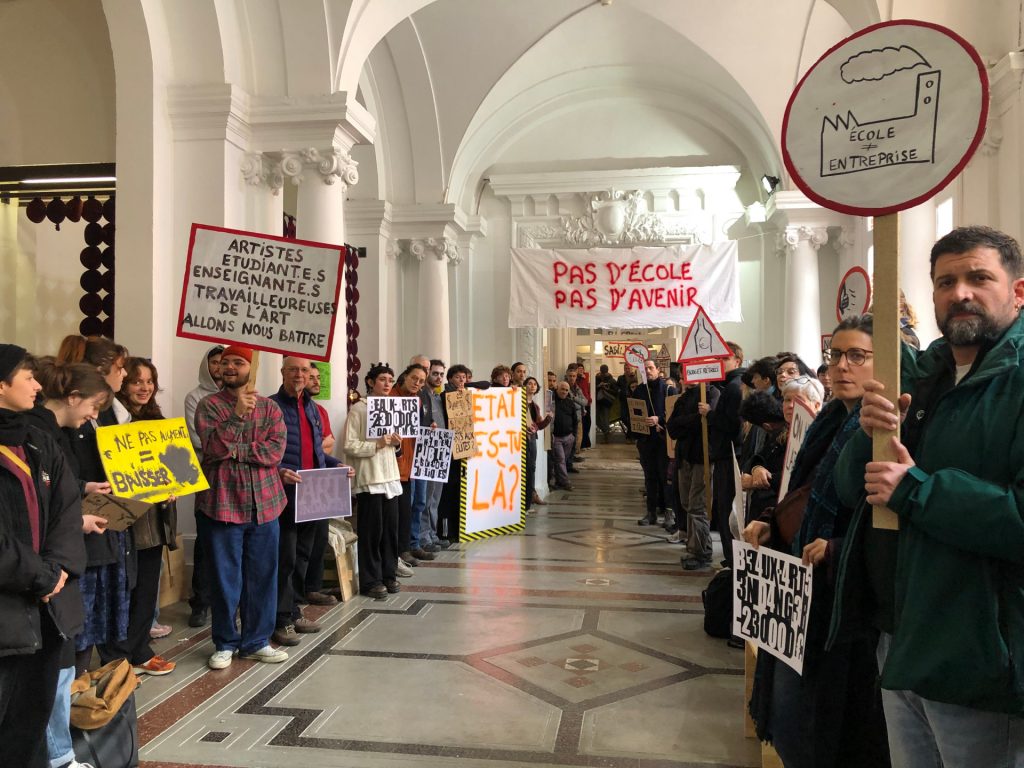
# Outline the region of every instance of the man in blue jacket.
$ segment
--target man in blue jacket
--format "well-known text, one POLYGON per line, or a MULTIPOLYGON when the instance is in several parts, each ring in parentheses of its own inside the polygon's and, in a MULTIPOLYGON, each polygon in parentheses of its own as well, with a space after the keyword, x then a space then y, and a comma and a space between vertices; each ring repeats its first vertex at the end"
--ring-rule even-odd
POLYGON ((860 419, 863 431, 847 443, 836 469, 837 487, 845 504, 854 505, 861 499, 891 508, 899 517, 899 533, 872 528, 870 509, 861 508, 861 524, 851 523, 841 558, 833 629, 849 620, 858 595, 866 595, 861 612, 882 633, 879 646, 885 714, 894 766, 961 768, 1024 765, 1024 543, 1024 321, 1024 259, 1014 239, 988 227, 964 227, 940 238, 930 253, 936 319, 943 336, 921 354, 904 346, 901 394, 893 398, 877 381, 866 384, 860 419), (898 461, 871 462, 870 435, 874 429, 894 429, 903 421, 901 440, 893 440, 898 461), (846 578, 863 562, 862 579, 846 578))
POLYGON ((304 539, 304 550, 311 551, 317 525, 326 525, 327 521, 295 523, 295 485, 301 481, 299 470, 340 466, 338 460, 323 452, 323 426, 317 405, 306 393, 311 367, 309 359, 288 356, 284 358, 282 368, 282 385, 278 392, 270 397, 280 408, 287 431, 285 454, 279 469, 288 503, 280 518, 277 609, 276 629, 271 638, 280 645, 293 646, 299 643, 298 633, 316 633, 322 628, 316 621, 304 618, 297 602, 305 593, 306 562, 298 562, 299 539, 304 539))

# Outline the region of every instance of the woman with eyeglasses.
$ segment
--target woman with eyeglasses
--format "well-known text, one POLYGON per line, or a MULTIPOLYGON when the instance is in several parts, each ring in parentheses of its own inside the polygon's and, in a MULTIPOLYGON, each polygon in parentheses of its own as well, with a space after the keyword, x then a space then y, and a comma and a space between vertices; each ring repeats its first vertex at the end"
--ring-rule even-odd
POLYGON ((843 320, 833 332, 832 347, 827 353, 834 397, 809 427, 791 473, 789 492, 808 494, 801 524, 792 542, 785 542, 762 521, 754 521, 744 531, 744 539, 755 547, 764 544, 802 557, 804 564, 813 567, 813 583, 802 676, 767 653, 759 654, 750 708, 761 740, 772 741, 786 768, 840 768, 885 767, 890 765, 875 653, 878 636, 864 629, 838 636, 826 647, 834 601, 834 574, 852 512, 839 501, 833 472, 842 448, 859 427, 860 405, 865 382, 873 378, 872 316, 866 315, 843 320))

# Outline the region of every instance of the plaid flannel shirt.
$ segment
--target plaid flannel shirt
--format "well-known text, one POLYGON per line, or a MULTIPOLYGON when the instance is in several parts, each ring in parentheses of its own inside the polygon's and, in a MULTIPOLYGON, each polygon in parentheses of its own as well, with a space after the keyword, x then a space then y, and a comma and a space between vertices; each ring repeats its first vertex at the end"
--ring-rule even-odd
POLYGON ((253 411, 243 420, 234 413, 235 401, 227 389, 202 399, 197 409, 195 421, 203 449, 203 469, 211 488, 197 500, 199 510, 210 518, 222 522, 243 524, 251 521, 254 506, 256 511, 256 520, 260 525, 277 519, 286 505, 286 499, 278 468, 284 455, 287 434, 281 411, 276 404, 267 398, 260 396, 253 411))

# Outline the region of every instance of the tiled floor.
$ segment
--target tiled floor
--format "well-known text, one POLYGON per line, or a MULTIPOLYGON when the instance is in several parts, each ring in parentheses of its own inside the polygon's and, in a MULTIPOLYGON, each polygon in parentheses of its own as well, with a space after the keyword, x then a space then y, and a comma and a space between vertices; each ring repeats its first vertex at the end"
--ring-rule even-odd
POLYGON ((465 544, 416 569, 399 594, 382 603, 359 598, 331 609, 307 609, 307 615, 320 615, 324 631, 305 637, 284 665, 263 665, 237 660, 226 670, 211 673, 204 664, 211 650, 208 630, 186 629, 187 605, 174 606, 161 613, 177 630, 157 647, 180 665, 173 675, 146 679, 138 694, 143 767, 222 766, 373 768, 511 768, 521 766, 605 766, 609 768, 739 767, 760 765, 760 745, 743 737, 743 655, 703 633, 700 592, 710 575, 685 573, 679 567, 680 546, 668 544, 660 529, 640 528, 642 479, 632 446, 612 443, 587 452, 572 493, 558 491, 528 520, 525 534, 465 544))

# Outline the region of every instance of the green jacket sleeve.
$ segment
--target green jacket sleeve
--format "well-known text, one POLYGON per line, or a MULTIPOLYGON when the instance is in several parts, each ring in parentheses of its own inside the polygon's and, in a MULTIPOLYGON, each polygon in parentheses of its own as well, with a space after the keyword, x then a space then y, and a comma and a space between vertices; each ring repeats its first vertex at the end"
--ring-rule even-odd
POLYGON ((1001 559, 1020 565, 1024 564, 1024 521, 1021 514, 1024 491, 1024 470, 1019 472, 1010 488, 982 479, 959 469, 945 468, 930 474, 915 466, 911 468, 895 490, 890 500, 890 506, 904 521, 918 527, 946 545, 982 556, 1001 559))
POLYGON ((865 492, 864 485, 865 464, 871 460, 872 454, 872 445, 871 440, 863 430, 858 430, 847 442, 842 451, 834 471, 837 491, 840 499, 844 506, 852 509, 859 503, 865 492))

